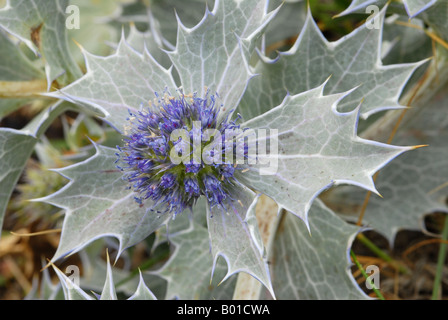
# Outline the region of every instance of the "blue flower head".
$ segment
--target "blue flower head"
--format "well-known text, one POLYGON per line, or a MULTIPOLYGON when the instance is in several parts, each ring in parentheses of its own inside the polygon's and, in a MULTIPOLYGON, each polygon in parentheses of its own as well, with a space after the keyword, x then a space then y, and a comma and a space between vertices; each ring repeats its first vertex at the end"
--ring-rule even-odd
POLYGON ((206 94, 204 98, 180 94, 178 98, 167 95, 161 97, 157 95, 155 102, 137 112, 130 112, 129 123, 125 133, 124 146, 118 147, 119 167, 124 173, 124 178, 136 194, 135 200, 140 204, 150 198, 156 207, 165 202, 167 210, 172 211, 175 215, 194 205, 199 197, 205 196, 211 207, 218 205, 226 210, 226 201, 231 200, 230 189, 236 179, 234 175, 236 169, 242 169, 245 163, 237 160, 237 156, 242 155, 243 160, 247 159, 248 148, 243 139, 237 137, 243 132, 236 123, 237 119, 233 121, 219 118, 220 107, 216 101, 217 96, 206 94))

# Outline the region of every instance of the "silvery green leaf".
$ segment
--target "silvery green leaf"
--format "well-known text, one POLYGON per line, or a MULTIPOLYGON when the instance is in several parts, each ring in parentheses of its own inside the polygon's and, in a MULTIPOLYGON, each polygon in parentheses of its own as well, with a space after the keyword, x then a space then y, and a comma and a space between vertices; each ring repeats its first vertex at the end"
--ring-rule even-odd
POLYGON ((192 27, 199 23, 203 17, 206 6, 212 7, 215 0, 192 0, 188 1, 168 0, 155 0, 150 3, 149 8, 150 11, 155 18, 157 24, 165 38, 172 44, 175 44, 178 32, 176 20, 176 15, 178 15, 184 25, 188 27, 192 27))
POLYGON ((82 53, 78 48, 77 43, 91 53, 97 55, 105 56, 111 53, 110 43, 116 43, 119 39, 121 32, 111 25, 107 23, 107 18, 113 14, 119 7, 121 0, 70 0, 71 7, 68 8, 67 16, 69 27, 67 31, 69 39, 73 39, 75 41, 69 41, 69 48, 75 60, 78 64, 83 64, 84 60, 82 53), (73 15, 73 20, 79 11, 79 21, 71 20, 71 15, 73 15), (79 22, 78 26, 75 22, 79 22))
POLYGON ((398 101, 402 90, 412 73, 422 63, 388 65, 384 66, 381 62, 381 41, 382 25, 385 9, 374 18, 378 23, 379 28, 370 28, 369 22, 359 27, 346 36, 335 42, 329 42, 322 34, 309 12, 304 26, 297 40, 291 49, 286 52, 281 52, 277 59, 271 60, 261 54, 261 60, 254 69, 259 76, 251 80, 238 110, 246 120, 258 115, 281 103, 286 93, 295 94, 306 91, 318 86, 331 76, 325 88, 325 94, 331 94, 343 92, 358 87, 356 91, 344 99, 338 106, 340 111, 349 111, 355 109, 362 99, 361 109, 361 117, 366 118, 372 114, 382 110, 403 108, 398 101))
POLYGON ((273 17, 276 11, 266 13, 266 1, 251 0, 235 1, 216 1, 212 13, 208 9, 202 21, 196 26, 192 28, 187 28, 179 21, 176 49, 168 54, 180 76, 183 93, 188 94, 196 92, 201 98, 209 90, 213 93, 217 92, 223 105, 222 116, 234 110, 239 102, 249 80, 253 76, 247 62, 255 45, 255 41, 260 37, 262 31, 273 17))
POLYGON ((22 99, 18 98, 20 99, 0 99, 0 120, 2 119, 9 114, 17 110, 26 104, 29 100, 27 99, 22 99))
POLYGON ((292 1, 270 0, 268 10, 273 10, 279 7, 279 11, 266 28, 265 35, 265 44, 266 48, 281 41, 292 37, 298 35, 306 19, 307 13, 306 7, 308 2, 302 0, 296 1, 292 1))
POLYGON ((69 0, 17 0, 15 1, 8 1, 5 7, 0 10, 0 26, 24 42, 36 55, 40 54, 45 59, 48 88, 55 79, 60 78, 62 84, 67 84, 79 78, 82 74, 79 68, 73 59, 67 43, 66 24, 66 9, 69 4, 69 0))
POLYGON ((64 299, 64 294, 62 289, 61 291, 61 284, 59 283, 54 284, 51 279, 48 268, 44 268, 46 263, 42 262, 42 267, 43 267, 41 280, 40 282, 38 276, 33 277, 32 283, 32 287, 31 289, 24 298, 24 300, 59 300, 64 299))
POLYGON ((18 130, 6 128, 0 128, 0 160, 1 164, 0 169, 0 231, 3 224, 4 214, 10 197, 23 170, 29 157, 30 157, 34 146, 37 141, 37 138, 18 130))
MULTIPOLYGON (((181 85, 185 94, 196 92, 203 95, 206 86, 220 95, 225 110, 229 111, 237 105, 251 75, 246 60, 262 30, 273 16, 275 12, 265 14, 265 1, 246 0, 237 3, 232 1, 216 2, 214 12, 207 12, 200 24, 189 30, 180 23, 177 48, 169 54, 181 78, 181 85)), ((154 92, 162 93, 166 90, 172 94, 176 93, 177 88, 170 71, 164 68, 146 51, 141 54, 132 49, 122 37, 115 54, 107 57, 98 57, 85 52, 87 72, 83 77, 56 93, 48 94, 51 96, 68 100, 84 106, 100 114, 119 131, 123 131, 123 125, 128 115, 128 110, 134 110, 154 99, 154 92)))
MULTIPOLYGON (((219 283, 215 280, 221 280, 226 273, 226 265, 220 261, 213 267, 213 257, 210 252, 210 245, 209 234, 205 226, 196 222, 196 219, 190 221, 188 228, 181 230, 177 227, 170 228, 174 233, 168 235, 168 238, 175 248, 168 261, 158 270, 152 273, 161 277, 167 281, 167 291, 165 299, 173 299, 173 298, 190 300, 193 299, 230 299, 233 293, 234 283, 233 278, 223 283, 219 283)), ((183 214, 178 216, 169 224, 179 224, 184 226, 188 216, 183 214)), ((201 205, 200 207, 194 208, 194 216, 205 216, 205 206, 201 205)))
MULTIPOLYGON (((94 300, 94 298, 85 292, 85 290, 78 285, 75 279, 71 279, 52 263, 53 268, 57 275, 63 288, 64 294, 66 300, 94 300)), ((106 267, 101 276, 105 276, 100 295, 96 295, 101 300, 118 300, 113 276, 114 273, 110 263, 109 257, 107 254, 106 267)), ((140 272, 140 278, 137 290, 128 300, 157 300, 151 291, 148 287, 147 287, 140 272)))
MULTIPOLYGON (((417 16, 435 4, 439 2, 439 3, 445 0, 402 0, 402 4, 398 2, 391 2, 390 6, 392 7, 393 11, 402 14, 406 14, 411 19, 417 16)), ((336 16, 342 16, 354 13, 371 13, 371 8, 372 10, 374 5, 378 8, 382 8, 387 2, 387 0, 352 0, 348 8, 341 13, 336 16)))
POLYGON ((49 106, 34 117, 22 130, 22 132, 32 135, 36 137, 41 137, 58 116, 59 116, 66 111, 71 110, 76 110, 76 106, 72 104, 62 101, 57 101, 57 102, 49 106))
POLYGON ((131 25, 126 41, 130 46, 142 54, 146 49, 151 55, 151 56, 163 66, 168 67, 171 65, 171 61, 168 56, 163 50, 165 47, 162 40, 162 36, 158 30, 148 30, 144 32, 139 31, 134 25, 131 25))
POLYGON ((185 232, 185 230, 189 230, 191 227, 192 219, 194 224, 199 226, 206 227, 207 223, 205 213, 207 209, 207 202, 204 196, 203 198, 199 198, 194 206, 194 212, 192 213, 186 210, 186 214, 176 218, 168 223, 166 231, 163 232, 163 236, 160 237, 160 242, 165 241, 165 236, 169 238, 178 233, 185 232))
MULTIPOLYGON (((352 0, 349 6, 342 12, 336 15, 336 17, 339 17, 355 13, 371 14, 374 10, 383 8, 388 1, 386 0, 352 0)), ((405 11, 401 3, 392 3, 388 5, 394 7, 394 9, 398 7, 403 13, 405 11)))
POLYGON ((109 255, 107 252, 107 258, 106 262, 107 266, 106 273, 106 278, 102 292, 100 296, 100 300, 118 300, 115 288, 113 277, 112 269, 110 264, 109 255))
MULTIPOLYGON (((155 57, 159 54, 156 49, 162 48, 164 44, 162 44, 154 33, 150 31, 143 32, 138 30, 135 25, 131 25, 128 36, 127 35, 126 41, 130 46, 139 52, 143 53, 146 48, 153 57, 158 61, 160 61, 155 57)), ((160 51, 162 50, 157 50, 160 51)))
POLYGON ((132 23, 142 24, 146 27, 148 23, 147 16, 147 12, 148 2, 138 1, 120 1, 119 6, 117 10, 113 14, 103 20, 111 25, 118 24, 120 29, 125 25, 132 23))
POLYGON ((350 250, 353 240, 359 231, 358 227, 348 224, 338 217, 330 210, 324 206, 320 200, 316 200, 310 210, 310 231, 301 222, 286 211, 278 228, 271 253, 269 257, 273 281, 273 286, 278 299, 310 300, 369 299, 357 284, 351 273, 350 250))
MULTIPOLYGON (((106 238, 101 238, 89 245, 78 253, 81 260, 83 273, 80 279, 80 286, 85 290, 90 290, 94 292, 100 292, 103 290, 105 282, 105 276, 107 272, 108 264, 102 257, 101 255, 107 247, 106 238)), ((112 270, 114 282, 116 283, 116 290, 126 295, 132 295, 137 287, 138 283, 135 279, 129 279, 129 281, 118 286, 118 284, 128 278, 130 274, 130 271, 125 269, 113 267, 112 270)))
POLYGON ((160 30, 166 40, 165 44, 171 46, 176 43, 177 31, 176 13, 179 15, 184 24, 191 27, 199 23, 203 16, 206 6, 213 6, 215 0, 191 0, 187 1, 169 0, 152 0, 150 1, 138 1, 128 2, 124 1, 121 5, 120 9, 115 12, 107 21, 111 24, 117 24, 120 26, 131 23, 135 23, 138 28, 142 30, 148 30, 151 26, 160 30), (153 16, 153 21, 150 20, 153 16))
POLYGON ((403 3, 408 14, 409 18, 413 18, 429 8, 439 1, 442 2, 439 0, 403 0, 403 3))
POLYGON ((57 275, 59 279, 59 281, 63 289, 65 300, 94 300, 94 298, 89 295, 81 288, 79 286, 74 279, 70 279, 69 277, 53 264, 52 265, 52 266, 57 275))
POLYGON ((150 289, 147 287, 145 283, 141 271, 139 274, 139 284, 136 291, 132 296, 127 299, 129 300, 157 300, 157 299, 150 289))
MULTIPOLYGON (((45 79, 45 74, 30 61, 16 43, 13 42, 4 32, 0 30, 0 81, 29 81, 37 79, 45 79)), ((6 99, 0 98, 0 119, 19 108, 27 103, 30 103, 30 100, 25 98, 15 99, 6 99)))
MULTIPOLYGON (((141 5, 142 7, 143 20, 148 24, 148 27, 143 30, 139 29, 134 22, 130 23, 128 32, 126 32, 126 41, 132 48, 141 53, 147 50, 152 57, 165 68, 171 67, 172 63, 165 50, 174 48, 172 44, 165 38, 165 34, 161 30, 162 27, 159 22, 154 16, 151 10, 142 3, 134 3, 134 5, 141 5)), ((170 8, 173 9, 171 13, 173 15, 171 28, 177 29, 177 22, 174 16, 174 8, 170 8)), ((161 20, 168 24, 169 19, 166 14, 161 20)), ((152 2, 151 7, 157 6, 160 2, 152 2)), ((175 78, 176 82, 179 79, 175 78)), ((176 77, 176 74, 172 75, 176 77)), ((203 4, 204 8, 205 4, 203 4)))
MULTIPOLYGON (((110 247, 111 245, 110 239, 104 238, 95 241, 84 249, 78 252, 82 263, 82 275, 80 279, 80 287, 87 291, 99 292, 103 291, 105 282, 104 278, 107 273, 108 266, 108 262, 104 260, 101 256, 105 249, 110 247)), ((126 252, 121 256, 122 262, 123 262, 120 267, 111 266, 111 268, 116 292, 128 297, 135 295, 137 291, 144 294, 146 284, 143 283, 139 284, 139 282, 144 281, 151 284, 151 289, 158 290, 157 283, 158 278, 152 275, 144 274, 140 273, 142 280, 135 276, 133 276, 133 271, 130 271, 130 267, 126 260, 130 258, 125 256, 126 252)))
POLYGON ((36 79, 44 79, 45 75, 23 52, 19 47, 18 44, 12 41, 4 31, 0 31, 0 81, 24 81, 36 79))
POLYGON ((117 158, 115 149, 96 145, 97 153, 89 159, 65 168, 54 170, 71 180, 68 184, 57 192, 44 198, 39 199, 35 201, 43 201, 65 209, 65 216, 63 224, 60 243, 52 261, 78 251, 92 241, 101 237, 110 236, 117 238, 120 244, 119 255, 124 249, 141 241, 164 224, 169 217, 170 213, 160 212, 150 206, 152 202, 148 201, 143 205, 139 205, 134 199, 134 191, 127 189, 127 184, 122 178, 122 172, 116 168, 115 162, 117 158))
MULTIPOLYGON (((382 198, 375 196, 370 197, 363 219, 363 223, 382 234, 393 244, 398 231, 405 230, 420 230, 424 229, 423 216, 433 212, 448 212, 446 202, 446 179, 448 172, 446 142, 448 138, 448 114, 446 106, 448 102, 447 88, 446 84, 432 99, 421 104, 415 104, 413 109, 408 112, 394 138, 394 142, 405 144, 423 144, 427 146, 402 155, 396 159, 379 173, 376 183, 382 198)), ((335 191, 328 200, 330 206, 341 202, 345 203, 345 208, 358 207, 364 202, 365 192, 361 192, 345 187, 335 191)), ((349 219, 354 219, 351 213, 340 212, 349 219)), ((355 220, 359 214, 359 209, 353 212, 355 220)))
POLYGON ((392 15, 385 20, 383 32, 383 43, 389 43, 389 50, 386 52, 383 51, 383 63, 388 64, 416 62, 431 57, 433 54, 431 40, 424 32, 424 22, 419 19, 414 19, 410 20, 406 17, 397 15, 392 15), (410 27, 398 24, 401 22, 407 22, 415 27, 410 27))
POLYGON ((376 192, 372 178, 373 174, 397 156, 411 148, 393 146, 363 139, 357 136, 357 128, 359 108, 347 113, 337 112, 339 102, 352 92, 329 95, 324 94, 326 82, 319 87, 296 95, 286 97, 280 106, 241 124, 242 128, 252 128, 246 134, 266 132, 266 139, 260 133, 256 141, 259 145, 263 143, 267 148, 267 152, 257 154, 258 159, 256 164, 250 164, 248 172, 238 172, 237 179, 257 191, 265 194, 276 201, 279 206, 295 214, 307 223, 308 212, 314 199, 324 190, 334 185, 351 184, 376 192))
POLYGON ((448 41, 448 2, 443 0, 438 0, 435 4, 421 14, 421 18, 433 29, 435 33, 445 41, 448 41))
POLYGON ((218 257, 224 258, 228 266, 228 271, 222 282, 234 274, 240 272, 246 272, 261 282, 270 292, 273 297, 275 297, 272 287, 264 246, 258 228, 258 223, 255 217, 255 208, 258 198, 254 192, 242 185, 236 185, 231 195, 232 199, 225 210, 219 206, 207 207, 207 214, 208 230, 210 235, 211 249, 215 265, 218 257))
POLYGON ((40 113, 26 126, 22 130, 18 130, 6 128, 0 128, 0 160, 2 164, 0 167, 0 230, 3 223, 3 218, 6 207, 10 197, 22 172, 40 137, 51 124, 57 116, 70 108, 70 105, 65 104, 58 101, 40 113))
POLYGON ((155 98, 155 92, 162 94, 167 88, 173 95, 177 88, 170 71, 165 69, 146 51, 141 54, 130 47, 122 37, 117 49, 113 55, 106 57, 95 56, 84 51, 86 62, 87 72, 83 77, 56 93, 50 95, 77 103, 101 115, 108 122, 120 132, 124 131, 123 127, 129 115, 129 110, 138 110, 141 105, 146 105, 155 98))
MULTIPOLYGON (((382 60, 385 65, 391 65, 399 63, 411 63, 430 59, 434 54, 434 49, 433 42, 429 36, 425 33, 425 22, 417 18, 410 19, 405 15, 394 14, 386 17, 383 30, 383 41, 382 60)), ((424 74, 428 69, 429 63, 425 63, 414 72, 403 89, 400 99, 403 105, 406 105, 406 96, 419 82, 422 78, 424 74)), ((364 122, 360 132, 367 127, 369 122, 376 121, 372 116, 372 121, 364 122)))

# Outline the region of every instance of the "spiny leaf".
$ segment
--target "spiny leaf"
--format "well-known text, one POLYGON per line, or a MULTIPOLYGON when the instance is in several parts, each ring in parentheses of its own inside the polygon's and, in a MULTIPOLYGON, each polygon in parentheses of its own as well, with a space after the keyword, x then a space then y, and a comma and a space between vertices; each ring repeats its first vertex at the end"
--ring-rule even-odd
MULTIPOLYGON (((325 88, 325 94, 331 94, 343 92, 359 86, 355 92, 343 100, 339 105, 340 111, 349 111, 354 109, 362 99, 361 112, 361 117, 366 118, 372 114, 381 110, 403 108, 398 101, 401 91, 412 73, 421 63, 391 65, 383 66, 381 62, 381 38, 382 28, 371 28, 366 24, 359 27, 345 37, 335 42, 327 41, 312 18, 311 12, 309 12, 304 26, 296 42, 289 51, 280 53, 277 59, 271 60, 261 55, 262 60, 256 65, 255 72, 261 75, 250 82, 246 93, 238 110, 245 119, 258 115, 281 103, 286 93, 295 94, 306 91, 318 86, 331 76, 325 88)), ((376 16, 382 27, 385 9, 376 16)))
POLYGON ((40 138, 50 126, 56 118, 66 111, 71 110, 77 110, 76 106, 70 103, 63 101, 58 101, 47 108, 35 116, 22 130, 23 132, 31 135, 35 137, 40 138))
POLYGON ((112 269, 110 264, 109 255, 107 251, 107 259, 106 261, 107 265, 106 278, 103 289, 101 295, 100 300, 117 300, 117 296, 113 279, 112 269))
POLYGON ((169 59, 167 54, 161 49, 165 48, 161 39, 162 35, 156 30, 149 30, 145 32, 140 31, 133 25, 131 25, 126 41, 130 46, 142 54, 146 50, 150 53, 152 57, 162 65, 164 66, 171 65, 171 61, 169 59))
MULTIPOLYGON (((95 241, 82 250, 78 252, 80 258, 82 263, 82 275, 80 279, 80 286, 85 290, 90 290, 94 292, 99 292, 103 291, 105 280, 104 282, 104 276, 107 272, 108 262, 101 257, 106 247, 109 249, 112 244, 110 240, 111 239, 103 238, 95 241)), ((112 275, 115 285, 115 290, 121 294, 127 296, 131 296, 135 294, 139 284, 139 279, 132 277, 132 271, 128 269, 129 257, 125 252, 121 257, 121 261, 124 261, 124 268, 112 267, 112 275)), ((143 275, 145 281, 153 281, 154 276, 143 275)))
POLYGON ((64 295, 66 300, 94 300, 94 298, 89 295, 81 288, 79 286, 75 281, 67 277, 66 273, 65 275, 59 268, 57 268, 53 263, 52 266, 58 277, 61 285, 63 289, 64 295))
MULTIPOLYGON (((262 30, 273 16, 274 12, 265 15, 264 1, 247 0, 238 3, 231 1, 221 2, 217 1, 213 12, 208 11, 199 25, 190 30, 180 24, 177 48, 169 54, 181 78, 181 86, 186 94, 196 92, 203 95, 206 86, 220 95, 225 110, 231 110, 236 107, 251 75, 246 60, 262 30)), ((146 51, 142 54, 132 50, 122 37, 115 54, 105 58, 94 56, 84 51, 87 69, 87 73, 77 81, 57 92, 48 95, 69 100, 82 105, 100 114, 121 133, 129 110, 135 110, 153 100, 155 91, 161 94, 166 90, 172 94, 176 93, 177 88, 170 70, 166 70, 146 51)))
MULTIPOLYGON (((334 185, 343 184, 352 184, 376 192, 372 175, 394 158, 410 148, 387 145, 359 138, 356 133, 359 109, 346 113, 339 113, 337 109, 338 103, 352 92, 324 96, 325 83, 319 87, 300 94, 286 97, 281 105, 265 113, 242 124, 241 127, 253 128, 258 133, 261 129, 266 131, 266 142, 262 136, 256 138, 258 143, 262 142, 269 146, 270 152, 266 154, 258 154, 258 163, 250 166, 250 171, 238 173, 238 180, 248 186, 273 198, 280 206, 295 214, 307 223, 308 212, 314 198, 324 190, 334 185), (277 135, 273 129, 278 129, 277 135), (268 168, 263 162, 269 164, 268 168)), ((248 130, 247 137, 252 133, 248 130)))
POLYGON ((177 33, 178 31, 176 21, 176 15, 178 15, 185 26, 193 26, 200 22, 201 18, 203 18, 203 14, 206 6, 214 6, 214 0, 192 0, 188 1, 168 0, 154 0, 149 5, 149 9, 155 18, 160 29, 165 38, 172 44, 176 44, 177 33))
POLYGON ((70 106, 59 101, 39 114, 26 126, 22 130, 18 130, 6 128, 0 128, 0 160, 1 164, 0 169, 0 230, 3 223, 4 214, 10 197, 23 170, 37 142, 40 137, 55 119, 59 115, 70 107, 70 106))
POLYGON ((127 188, 127 184, 122 178, 122 172, 115 167, 115 162, 117 158, 115 149, 96 145, 97 153, 92 157, 84 161, 62 169, 54 170, 71 180, 65 187, 50 196, 35 200, 46 202, 62 208, 66 210, 62 231, 60 243, 52 261, 56 260, 70 253, 76 252, 95 239, 106 236, 112 236, 118 238, 120 245, 119 254, 125 249, 141 241, 165 223, 171 214, 163 212, 158 212, 156 208, 151 208, 151 202, 147 201, 144 205, 139 205, 134 199, 134 192, 127 188))
MULTIPOLYGON (((79 28, 75 25, 69 27, 67 31, 69 40, 68 44, 75 61, 81 65, 84 63, 84 57, 76 44, 79 44, 91 53, 97 55, 105 56, 112 52, 109 43, 114 43, 118 42, 120 35, 120 30, 107 23, 107 19, 119 9, 120 0, 70 0, 70 5, 75 6, 79 9, 79 28)), ((70 23, 70 15, 76 15, 74 11, 65 15, 70 23)))
MULTIPOLYGON (((448 208, 445 201, 448 171, 446 142, 448 138, 448 128, 447 124, 448 114, 446 106, 448 99, 446 84, 431 100, 419 105, 414 105, 412 110, 407 113, 402 125, 394 138, 395 143, 410 144, 426 144, 427 146, 402 155, 396 159, 379 173, 376 183, 383 198, 371 196, 363 220, 364 224, 373 228, 387 238, 392 246, 399 230, 422 230, 422 218, 424 214, 435 212, 448 212, 448 208)), ((354 208, 355 219, 359 214, 359 208, 365 199, 365 193, 345 187, 339 190, 335 189, 334 194, 330 193, 330 198, 326 198, 330 207, 343 201, 347 209, 354 208)), ((349 219, 353 219, 351 212, 340 212, 349 219)))
POLYGON ((409 18, 413 18, 429 8, 435 4, 438 0, 403 0, 404 5, 407 12, 409 16, 409 18))
POLYGON ((254 192, 242 185, 236 185, 231 196, 233 198, 226 211, 218 206, 207 208, 207 216, 208 228, 210 236, 211 248, 215 264, 219 256, 223 257, 227 263, 228 267, 228 271, 223 281, 232 275, 242 271, 251 275, 260 281, 270 292, 273 297, 275 297, 272 286, 263 243, 259 233, 257 221, 255 217, 255 208, 258 198, 254 192))
POLYGON ((2 31, 0 31, 0 55, 2 58, 0 61, 0 81, 23 81, 37 79, 41 79, 45 77, 43 73, 23 52, 16 43, 15 43, 2 31))
POLYGON ((150 289, 147 287, 144 281, 141 271, 139 273, 139 284, 136 291, 132 296, 127 299, 129 300, 157 300, 157 299, 150 289))
POLYGON ((55 79, 60 78, 62 84, 67 84, 79 78, 82 74, 79 68, 72 58, 68 45, 65 24, 66 18, 65 11, 69 3, 69 0, 20 0, 12 1, 8 0, 6 6, 0 10, 0 26, 23 41, 36 55, 41 54, 46 63, 46 69, 48 88, 55 79))
MULTIPOLYGON (((349 14, 356 13, 360 13, 369 14, 371 13, 370 9, 368 12, 366 9, 368 6, 373 5, 377 7, 378 8, 383 8, 386 4, 389 1, 385 0, 352 0, 349 6, 342 12, 336 15, 336 17, 344 16, 349 14)), ((398 6, 401 10, 402 5, 400 4, 396 5, 393 1, 391 4, 393 6, 398 6)))
POLYGON ((0 128, 0 160, 1 164, 0 169, 0 230, 3 223, 4 215, 8 201, 23 170, 27 161, 31 154, 34 146, 37 140, 34 136, 26 134, 18 130, 4 128, 0 128))
POLYGON ((130 47, 122 37, 115 54, 107 57, 94 56, 84 51, 87 68, 87 73, 77 81, 64 88, 58 93, 50 94, 56 97, 70 100, 82 105, 93 111, 102 115, 102 117, 120 132, 124 131, 123 127, 129 114, 129 110, 137 110, 142 104, 146 105, 155 98, 154 92, 162 94, 167 88, 173 95, 177 88, 170 71, 165 69, 146 51, 141 54, 130 47))
MULTIPOLYGON (((64 295, 61 283, 53 283, 49 273, 48 268, 43 268, 41 275, 41 279, 39 282, 39 276, 33 276, 32 287, 31 289, 24 298, 24 300, 60 300, 64 299, 64 295)), ((45 267, 45 263, 46 262, 42 261, 42 267, 45 267)))
MULTIPOLYGON (((0 60, 0 97, 4 94, 3 85, 1 82, 5 81, 9 82, 22 81, 30 81, 38 79, 45 79, 45 74, 30 61, 16 43, 10 40, 6 34, 0 30, 0 57, 3 57, 0 60)), ((30 99, 23 98, 25 99, 0 99, 0 119, 19 108, 25 104, 30 103, 30 99)))
MULTIPOLYGON (((398 1, 396 2, 392 1, 391 6, 393 10, 401 14, 406 14, 410 19, 414 18, 427 10, 437 4, 443 3, 445 0, 402 0, 403 6, 398 1)), ((342 16, 354 13, 371 13, 371 11, 367 10, 369 6, 375 6, 381 9, 388 1, 386 0, 352 0, 348 8, 341 13, 336 16, 342 16)))
POLYGON ((216 279, 220 280, 226 273, 225 265, 219 260, 217 264, 213 265, 213 257, 210 253, 210 243, 209 234, 205 226, 197 222, 198 216, 204 217, 205 213, 205 200, 200 200, 194 210, 194 215, 195 219, 190 221, 187 228, 183 230, 179 230, 175 225, 179 224, 183 226, 187 219, 186 215, 177 216, 175 220, 170 223, 168 230, 176 231, 168 236, 170 241, 175 246, 175 250, 165 265, 160 269, 152 273, 165 279, 168 283, 167 288, 166 299, 176 298, 181 299, 227 299, 231 298, 234 286, 232 279, 218 285, 216 279), (174 225, 172 229, 170 225, 174 225))
POLYGON ((279 11, 268 25, 264 34, 265 40, 265 47, 268 48, 271 46, 277 47, 278 44, 298 35, 306 19, 307 13, 306 7, 308 2, 302 0, 294 1, 270 0, 268 10, 274 10, 279 7, 279 11))
MULTIPOLYGON (((403 0, 405 10, 400 10, 402 5, 398 3, 392 2, 390 6, 393 10, 402 15, 407 15, 409 19, 417 17, 422 19, 434 30, 438 37, 442 38, 445 42, 448 41, 448 2, 444 0, 403 0)), ((384 0, 353 0, 350 6, 343 12, 337 16, 341 16, 353 13, 365 12, 365 8, 369 5, 373 5, 381 7, 387 2, 384 0)))
POLYGON ((188 26, 193 26, 201 21, 206 5, 213 6, 215 0, 191 0, 187 1, 169 0, 153 0, 148 2, 140 1, 136 1, 132 2, 126 1, 121 4, 121 9, 117 11, 115 15, 111 16, 107 21, 111 24, 118 24, 120 27, 130 22, 135 23, 139 29, 143 30, 154 27, 160 30, 166 40, 164 44, 173 47, 176 41, 177 33, 177 26, 176 15, 179 15, 184 24, 188 26), (154 20, 148 19, 148 13, 154 20))
POLYGON ((312 236, 301 222, 289 213, 285 213, 275 238, 273 248, 270 257, 274 289, 278 299, 297 299, 301 300, 308 299, 312 300, 359 299, 368 299, 357 284, 351 274, 349 253, 352 242, 359 231, 358 227, 348 224, 336 216, 332 211, 325 207, 320 200, 316 200, 310 210, 310 228, 312 236))
POLYGON ((440 37, 446 42, 448 42, 448 2, 446 1, 438 0, 435 4, 428 9, 422 13, 421 18, 434 30, 436 34, 440 37))
MULTIPOLYGON (((85 292, 76 282, 71 279, 52 263, 51 264, 59 279, 63 289, 66 300, 94 300, 94 298, 85 292)), ((114 282, 112 268, 109 259, 109 255, 107 254, 105 280, 101 295, 99 295, 99 300, 118 300, 114 282)), ((146 285, 140 272, 140 278, 138 287, 136 291, 128 300, 156 300, 155 296, 146 285)))
MULTIPOLYGON (((385 20, 383 32, 383 45, 387 45, 388 49, 383 51, 383 62, 386 64, 405 63, 421 61, 430 57, 433 55, 433 49, 431 43, 431 39, 424 33, 424 21, 417 19, 410 20, 404 16, 394 15, 385 20), (406 26, 409 24, 414 27, 406 26), (406 25, 400 24, 404 22, 406 25)), ((414 73, 412 78, 416 78, 418 80, 420 78, 417 73, 414 73)), ((410 87, 409 81, 406 86, 410 87)))
POLYGON ((238 1, 234 0, 226 1, 216 0, 213 12, 207 11, 202 21, 195 28, 188 29, 179 21, 177 44, 175 50, 169 53, 170 57, 180 76, 183 91, 187 94, 196 92, 203 97, 208 90, 219 93, 223 106, 223 113, 229 113, 237 106, 252 74, 247 64, 256 41, 260 36, 263 29, 274 15, 276 11, 266 14, 266 1, 252 0, 238 1))

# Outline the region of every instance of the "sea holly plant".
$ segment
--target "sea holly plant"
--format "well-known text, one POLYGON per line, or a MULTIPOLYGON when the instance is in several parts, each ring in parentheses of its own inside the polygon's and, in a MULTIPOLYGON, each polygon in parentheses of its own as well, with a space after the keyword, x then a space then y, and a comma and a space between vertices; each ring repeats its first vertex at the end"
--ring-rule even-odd
MULTIPOLYGON (((53 287, 50 297, 57 297, 61 288, 66 299, 150 299, 369 299, 350 273, 350 248, 355 238, 363 231, 361 222, 354 226, 347 212, 337 212, 346 200, 348 208, 362 191, 380 195, 375 184, 375 173, 396 166, 395 173, 407 170, 401 154, 411 157, 417 147, 427 142, 403 139, 399 146, 382 137, 391 131, 399 113, 415 100, 424 105, 446 81, 444 38, 437 33, 445 27, 430 9, 440 1, 404 1, 390 6, 380 1, 355 1, 337 16, 344 16, 373 4, 378 11, 340 39, 327 39, 319 27, 311 5, 298 0, 279 4, 265 0, 238 0, 192 1, 191 8, 173 1, 114 1, 89 13, 87 23, 93 26, 92 12, 105 12, 101 19, 104 40, 97 33, 93 42, 88 32, 71 33, 64 25, 71 5, 78 5, 78 1, 7 1, 0 11, 0 55, 17 54, 18 60, 0 60, 0 97, 3 117, 27 104, 37 104, 41 110, 23 129, 0 128, 1 172, 0 221, 24 166, 49 127, 62 115, 75 112, 94 130, 86 132, 93 148, 69 166, 52 169, 67 179, 67 184, 55 193, 29 200, 48 203, 64 210, 58 246, 46 265, 52 266, 61 284, 53 287), (401 40, 383 35, 385 30, 401 35, 404 24, 387 25, 393 17, 422 18, 432 30, 417 22, 416 34, 433 39, 434 63, 424 59, 398 59, 401 40), (91 261, 101 260, 99 251, 88 256, 80 282, 73 281, 56 265, 77 255, 83 257, 96 244, 108 247, 105 263, 92 265, 91 261), (148 270, 119 268, 142 243, 154 257, 148 270), (291 24, 283 33, 281 16, 297 14, 296 37, 287 50, 274 53, 271 49, 281 39, 291 36, 291 24), (110 55, 95 45, 99 38, 110 45, 110 55), (76 35, 77 53, 67 39, 76 35), (94 138, 100 129, 106 132, 102 141, 94 138), (95 278, 107 279, 99 286, 89 280, 95 278), (116 266, 112 267, 108 255, 113 251, 116 266), (167 242, 172 247, 158 254, 167 242)), ((367 216, 366 222, 392 238, 391 230, 415 227, 415 223, 404 223, 398 200, 392 216, 380 213, 381 221, 367 216)), ((442 191, 428 179, 423 189, 442 191)), ((377 197, 374 208, 391 204, 377 197)), ((79 14, 96 4, 84 1, 79 14)), ((426 154, 422 147, 417 155, 426 154)), ((432 203, 431 208, 444 209, 432 203)))

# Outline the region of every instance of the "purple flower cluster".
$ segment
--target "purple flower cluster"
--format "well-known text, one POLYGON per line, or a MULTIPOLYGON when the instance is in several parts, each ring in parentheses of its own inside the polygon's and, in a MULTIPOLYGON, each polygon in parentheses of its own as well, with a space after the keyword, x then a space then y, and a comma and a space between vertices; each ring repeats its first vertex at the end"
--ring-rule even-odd
POLYGON ((235 122, 224 119, 219 119, 220 106, 216 104, 216 96, 207 94, 204 98, 200 98, 195 95, 181 95, 177 98, 167 95, 160 97, 156 94, 157 98, 155 102, 137 112, 130 112, 129 125, 126 129, 123 147, 118 147, 118 168, 124 172, 124 178, 136 194, 135 198, 138 203, 142 203, 145 199, 151 199, 156 207, 166 203, 166 210, 172 211, 175 215, 194 205, 200 196, 205 196, 211 207, 218 205, 226 210, 226 201, 231 200, 230 190, 235 180, 234 173, 236 168, 240 169, 241 165, 235 161, 235 153, 243 148, 243 157, 247 157, 248 148, 246 142, 238 143, 238 139, 225 139, 229 132, 238 133, 243 132, 235 122), (206 150, 195 157, 198 147, 206 150), (176 133, 180 130, 185 133, 183 139, 176 133), (210 131, 216 134, 210 138, 210 131), (180 157, 183 161, 174 161, 180 157), (229 159, 229 149, 232 155, 229 159), (206 141, 210 143, 207 148, 206 141))

